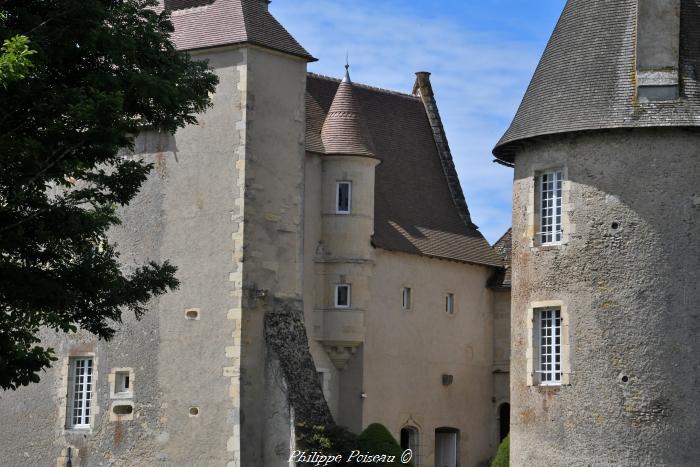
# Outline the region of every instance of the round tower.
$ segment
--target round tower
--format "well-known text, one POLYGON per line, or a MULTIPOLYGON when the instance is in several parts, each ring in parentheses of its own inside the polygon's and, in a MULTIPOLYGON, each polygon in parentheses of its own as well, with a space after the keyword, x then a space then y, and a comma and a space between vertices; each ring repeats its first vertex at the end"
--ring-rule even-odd
POLYGON ((325 151, 322 160, 322 250, 318 256, 321 268, 323 294, 319 294, 323 311, 323 344, 338 369, 343 369, 364 339, 364 312, 367 308, 369 299, 369 283, 372 272, 372 252, 371 239, 374 232, 374 203, 375 169, 379 162, 375 155, 368 129, 355 95, 355 90, 346 65, 346 74, 339 86, 323 126, 321 136, 325 151))
POLYGON ((500 162, 514 167, 513 206, 513 257, 511 381, 511 465, 697 465, 700 460, 700 338, 700 36, 700 2, 693 0, 619 0, 614 2, 568 1, 512 124, 493 152, 500 162))

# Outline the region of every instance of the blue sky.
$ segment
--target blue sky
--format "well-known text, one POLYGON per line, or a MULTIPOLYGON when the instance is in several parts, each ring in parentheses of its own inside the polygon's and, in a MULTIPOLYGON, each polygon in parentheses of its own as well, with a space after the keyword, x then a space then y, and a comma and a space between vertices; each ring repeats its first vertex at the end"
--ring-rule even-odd
POLYGON ((309 65, 309 71, 338 77, 342 75, 346 49, 350 55, 351 73, 354 81, 404 92, 411 92, 415 71, 429 71, 462 185, 474 220, 489 241, 493 243, 510 226, 512 170, 492 162, 491 150, 510 123, 544 48, 564 5, 565 0, 481 0, 273 0, 269 10, 318 61, 309 65))

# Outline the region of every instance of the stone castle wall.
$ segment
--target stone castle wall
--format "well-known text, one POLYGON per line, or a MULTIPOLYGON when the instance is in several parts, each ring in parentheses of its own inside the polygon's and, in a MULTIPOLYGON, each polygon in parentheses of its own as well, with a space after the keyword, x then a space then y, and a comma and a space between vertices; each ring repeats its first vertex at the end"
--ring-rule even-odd
POLYGON ((67 465, 69 447, 73 467, 111 464, 128 466, 165 465, 287 466, 294 413, 308 418, 327 419, 329 413, 317 381, 304 330, 301 302, 302 204, 306 65, 303 60, 245 45, 196 53, 196 59, 206 59, 221 79, 211 107, 193 124, 170 136, 146 132, 138 137, 135 156, 154 162, 155 168, 136 199, 122 214, 123 224, 110 235, 118 244, 127 268, 151 260, 168 260, 178 267, 179 289, 155 300, 141 322, 128 315, 113 341, 105 344, 84 333, 45 336, 44 343, 56 348, 59 361, 42 377, 42 383, 0 394, 0 416, 4 417, 0 449, 7 465, 67 465), (90 430, 66 430, 66 415, 68 359, 74 356, 94 356, 96 366, 90 430), (117 402, 110 395, 114 369, 129 369, 134 397, 122 403, 133 404, 133 414, 117 417, 111 410, 117 402))
POLYGON ((513 222, 513 271, 511 392, 512 408, 511 462, 515 465, 694 465, 700 456, 698 444, 700 410, 697 405, 699 343, 700 275, 700 133, 677 129, 639 129, 544 138, 523 147, 516 155, 513 222), (566 312, 564 327, 568 327, 569 361, 568 384, 552 387, 528 386, 527 360, 533 356, 527 345, 532 328, 526 313, 536 302, 560 301, 566 312), (555 168, 564 169, 564 243, 557 247, 537 247, 532 243, 536 213, 534 205, 535 172, 555 168))

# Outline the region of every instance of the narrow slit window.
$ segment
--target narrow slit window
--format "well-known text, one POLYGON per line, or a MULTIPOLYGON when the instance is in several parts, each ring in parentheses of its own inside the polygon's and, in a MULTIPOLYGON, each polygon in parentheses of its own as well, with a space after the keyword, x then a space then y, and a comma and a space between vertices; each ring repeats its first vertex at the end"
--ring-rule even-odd
POLYGON ((405 310, 410 310, 412 306, 412 289, 408 287, 404 287, 402 290, 402 308, 405 310))
POLYGON ((336 210, 336 214, 348 214, 351 212, 351 208, 352 186, 351 182, 337 182, 336 210))
POLYGON ((447 293, 445 297, 445 312, 449 314, 454 314, 454 294, 450 293, 447 293))
POLYGON ((90 428, 91 418, 91 403, 93 388, 93 358, 75 358, 70 360, 70 371, 69 388, 68 421, 69 428, 90 428))
POLYGON ((561 310, 558 308, 546 308, 538 311, 537 316, 537 326, 538 366, 539 381, 541 385, 556 385, 561 384, 562 378, 561 329, 561 310))
POLYGON ((549 171, 541 174, 539 178, 539 192, 540 202, 539 211, 540 225, 539 240, 541 245, 550 245, 559 244, 562 239, 562 171, 549 171))
POLYGON ((348 284, 337 284, 335 290, 335 308, 350 308, 351 300, 351 286, 348 284))

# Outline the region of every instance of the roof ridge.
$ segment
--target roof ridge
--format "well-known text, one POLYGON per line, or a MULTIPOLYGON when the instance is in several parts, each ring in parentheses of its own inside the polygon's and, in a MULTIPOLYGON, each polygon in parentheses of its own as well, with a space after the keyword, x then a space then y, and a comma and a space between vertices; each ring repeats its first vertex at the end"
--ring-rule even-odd
POLYGON ((505 239, 507 235, 511 234, 512 236, 512 226, 508 228, 492 246, 493 247, 494 247, 505 239))
MULTIPOLYGON (((419 100, 418 97, 410 94, 384 88, 377 87, 365 84, 359 83, 353 81, 353 85, 359 88, 392 95, 409 98, 415 100, 419 100)), ((337 78, 327 75, 311 72, 307 72, 307 75, 317 78, 335 82, 340 83, 342 79, 337 78)))
POLYGON ((478 226, 473 222, 464 193, 454 162, 445 129, 439 112, 437 103, 430 80, 430 72, 417 72, 413 90, 420 98, 423 104, 427 118, 433 134, 433 138, 443 170, 446 185, 461 219, 468 227, 478 230, 478 226))

